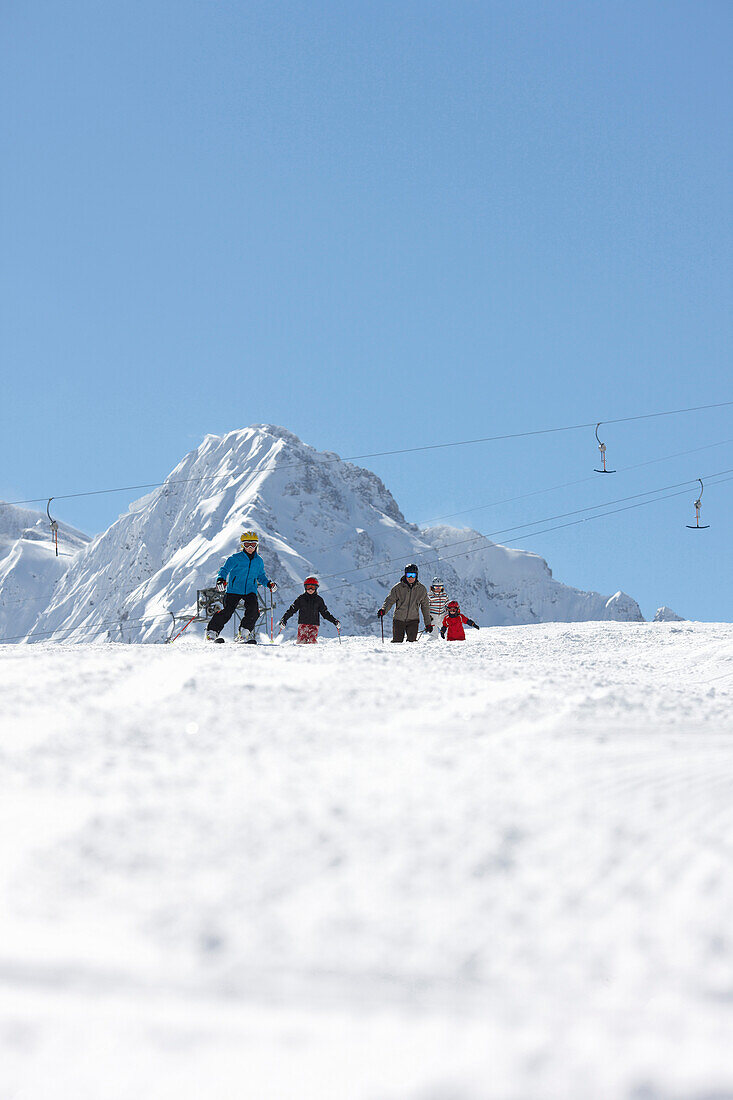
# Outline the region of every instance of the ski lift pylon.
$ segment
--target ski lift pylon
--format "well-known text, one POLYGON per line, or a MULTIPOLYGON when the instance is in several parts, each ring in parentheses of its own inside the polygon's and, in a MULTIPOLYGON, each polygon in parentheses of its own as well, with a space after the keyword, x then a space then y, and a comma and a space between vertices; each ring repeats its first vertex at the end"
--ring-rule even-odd
POLYGON ((598 422, 596 426, 595 433, 598 444, 598 448, 600 452, 602 460, 602 469, 595 468, 595 472, 606 474, 611 474, 617 472, 614 470, 610 470, 606 468, 606 444, 601 441, 598 435, 598 429, 602 422, 598 422))
POLYGON ((701 501, 704 490, 704 485, 702 479, 698 478, 701 487, 699 496, 694 503, 696 518, 696 523, 693 525, 686 525, 688 529, 706 529, 710 527, 710 525, 701 525, 700 523, 701 501))
POLYGON ((58 543, 58 522, 50 515, 50 504, 54 498, 50 497, 47 503, 47 513, 51 528, 51 538, 55 545, 55 552, 56 556, 59 556, 58 543))

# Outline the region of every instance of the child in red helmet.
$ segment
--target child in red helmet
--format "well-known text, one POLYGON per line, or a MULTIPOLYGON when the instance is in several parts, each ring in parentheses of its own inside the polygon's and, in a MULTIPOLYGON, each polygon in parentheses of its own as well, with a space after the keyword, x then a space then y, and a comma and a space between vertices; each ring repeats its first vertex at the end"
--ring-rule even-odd
POLYGON ((461 613, 459 605, 457 601, 453 600, 447 604, 447 613, 444 618, 440 633, 443 639, 452 640, 465 640, 464 624, 479 630, 478 625, 472 620, 461 613))
POLYGON ((304 591, 292 604, 285 613, 280 621, 280 626, 284 627, 292 615, 298 612, 298 627, 296 640, 298 644, 313 644, 317 642, 321 615, 338 628, 340 623, 328 610, 323 599, 318 593, 319 582, 316 577, 306 577, 304 584, 304 591))

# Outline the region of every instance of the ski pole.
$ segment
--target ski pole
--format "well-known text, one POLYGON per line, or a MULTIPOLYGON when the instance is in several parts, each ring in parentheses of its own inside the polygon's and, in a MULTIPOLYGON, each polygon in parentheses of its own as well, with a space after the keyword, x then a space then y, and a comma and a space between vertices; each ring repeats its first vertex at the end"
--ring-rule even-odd
POLYGON ((342 644, 341 641, 340 628, 341 627, 337 626, 337 632, 339 640, 339 643, 342 644))
POLYGON ((381 630, 382 642, 384 645, 384 627, 383 616, 380 616, 381 630))
POLYGON ((172 637, 167 640, 169 644, 175 641, 179 637, 180 637, 185 630, 190 626, 193 621, 195 621, 195 616, 187 621, 184 627, 180 630, 172 637))

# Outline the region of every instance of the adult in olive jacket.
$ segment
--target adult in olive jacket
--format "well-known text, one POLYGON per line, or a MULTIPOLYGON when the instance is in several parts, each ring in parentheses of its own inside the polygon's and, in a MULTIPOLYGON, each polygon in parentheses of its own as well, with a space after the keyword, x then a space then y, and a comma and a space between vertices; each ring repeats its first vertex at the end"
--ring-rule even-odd
POLYGON ((406 636, 409 642, 416 641, 419 628, 419 614, 422 609, 426 632, 432 632, 433 627, 427 590, 418 579, 418 569, 415 564, 406 565, 403 577, 391 590, 378 612, 380 619, 394 606, 392 642, 401 643, 406 636))

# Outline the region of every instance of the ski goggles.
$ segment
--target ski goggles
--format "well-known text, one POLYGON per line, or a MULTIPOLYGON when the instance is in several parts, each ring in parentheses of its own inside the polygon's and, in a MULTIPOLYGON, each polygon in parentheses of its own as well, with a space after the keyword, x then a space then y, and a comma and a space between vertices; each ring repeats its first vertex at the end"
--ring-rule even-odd
POLYGON ((318 587, 317 585, 306 585, 304 586, 306 591, 316 591, 318 587))
POLYGON ((247 541, 242 543, 243 548, 256 548, 258 544, 254 542, 247 541))
POLYGON ((417 577, 417 573, 413 572, 408 572, 404 575, 409 579, 416 579, 417 577))

